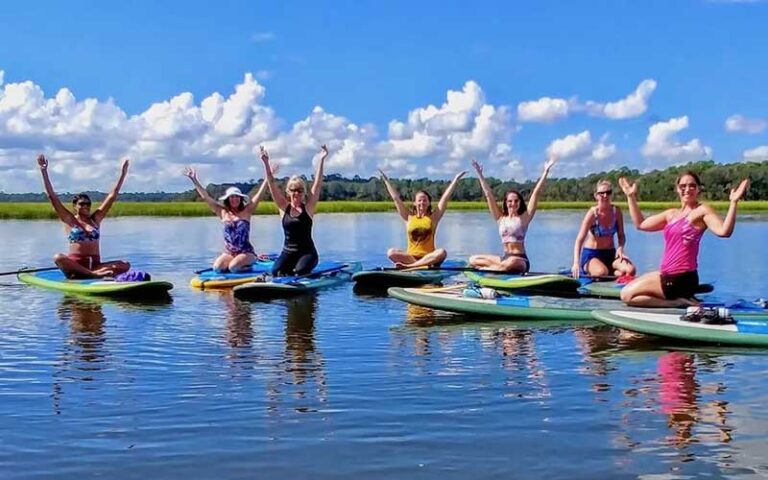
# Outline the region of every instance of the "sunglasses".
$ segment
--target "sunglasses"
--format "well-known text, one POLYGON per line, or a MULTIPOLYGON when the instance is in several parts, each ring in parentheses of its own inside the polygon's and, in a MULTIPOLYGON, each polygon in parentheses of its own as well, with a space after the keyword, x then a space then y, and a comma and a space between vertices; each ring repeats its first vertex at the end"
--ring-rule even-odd
POLYGON ((86 206, 89 207, 92 205, 91 202, 77 202, 76 204, 77 206, 86 207, 86 206))
POLYGON ((298 193, 302 193, 304 190, 301 188, 289 188, 288 191, 294 193, 294 192, 298 193))
POLYGON ((608 196, 613 194, 612 190, 608 190, 604 191, 600 191, 594 193, 597 195, 602 196, 608 196))
POLYGON ((696 189, 700 186, 698 184, 694 183, 680 183, 682 184, 678 184, 678 188, 682 190, 686 188, 691 189, 696 189))

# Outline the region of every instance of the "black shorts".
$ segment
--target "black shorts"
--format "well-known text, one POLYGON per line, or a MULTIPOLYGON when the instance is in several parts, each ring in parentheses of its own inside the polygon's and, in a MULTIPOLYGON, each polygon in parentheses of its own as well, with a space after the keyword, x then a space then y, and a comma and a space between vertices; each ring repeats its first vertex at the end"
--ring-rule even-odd
POLYGON ((525 265, 524 269, 522 273, 528 273, 530 270, 530 262, 526 254, 518 254, 508 253, 504 252, 501 257, 502 262, 503 261, 509 258, 515 258, 522 259, 525 265))
POLYGON ((692 298, 698 290, 699 282, 698 274, 696 270, 674 274, 661 274, 661 286, 665 299, 692 298))

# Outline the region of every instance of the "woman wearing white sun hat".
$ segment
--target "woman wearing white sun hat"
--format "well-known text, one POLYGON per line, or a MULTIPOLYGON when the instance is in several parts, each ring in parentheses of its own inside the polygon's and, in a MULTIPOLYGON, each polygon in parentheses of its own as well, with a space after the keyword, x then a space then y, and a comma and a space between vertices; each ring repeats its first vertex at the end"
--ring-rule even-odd
POLYGON ((263 182, 255 195, 251 198, 244 194, 236 187, 229 187, 223 195, 219 197, 218 202, 210 196, 206 190, 198 180, 196 171, 190 167, 186 167, 184 173, 192 182, 196 191, 216 216, 220 218, 224 225, 225 250, 213 261, 213 270, 218 271, 226 271, 235 272, 248 269, 257 259, 254 249, 250 242, 250 219, 258 204, 260 199, 266 188, 268 182, 263 182))

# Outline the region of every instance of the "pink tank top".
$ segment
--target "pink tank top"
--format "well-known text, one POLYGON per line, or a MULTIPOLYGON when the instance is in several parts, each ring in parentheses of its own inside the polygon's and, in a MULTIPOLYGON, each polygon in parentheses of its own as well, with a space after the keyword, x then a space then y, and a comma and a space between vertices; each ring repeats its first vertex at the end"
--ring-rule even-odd
POLYGON ((697 270, 697 260, 699 249, 700 241, 705 229, 699 229, 693 226, 687 217, 682 217, 666 225, 663 230, 665 247, 660 268, 662 274, 675 274, 697 270))

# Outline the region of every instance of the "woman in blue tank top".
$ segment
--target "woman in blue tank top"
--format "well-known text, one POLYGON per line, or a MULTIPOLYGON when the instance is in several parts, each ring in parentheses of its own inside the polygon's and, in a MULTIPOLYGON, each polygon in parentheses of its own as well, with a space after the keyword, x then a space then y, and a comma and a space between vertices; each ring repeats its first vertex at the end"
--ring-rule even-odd
POLYGON ((584 218, 574 244, 572 274, 576 278, 583 276, 599 277, 612 275, 621 276, 626 275, 633 276, 636 268, 624 252, 624 248, 626 241, 623 218, 620 208, 612 204, 612 184, 606 180, 601 180, 597 183, 593 196, 598 204, 589 209, 584 218), (618 241, 618 248, 614 243, 614 235, 618 241))
POLYGON ((250 221, 253 214, 267 185, 266 180, 262 183, 255 195, 250 199, 236 187, 229 187, 224 194, 220 197, 218 202, 210 196, 198 179, 196 171, 192 167, 187 167, 184 173, 192 182, 199 196, 204 200, 211 210, 222 222, 224 226, 223 231, 225 246, 224 251, 214 260, 212 268, 216 271, 226 271, 235 272, 248 270, 257 258, 253 247, 250 242, 250 221))
POLYGON ((310 273, 318 263, 319 257, 312 238, 312 232, 313 220, 322 187, 324 162, 328 155, 328 148, 322 145, 313 183, 309 195, 306 195, 306 187, 304 181, 298 176, 291 176, 287 183, 285 194, 278 187, 274 177, 268 153, 265 149, 261 146, 261 158, 264 163, 266 178, 273 199, 279 211, 284 234, 284 244, 282 252, 273 267, 272 276, 285 276, 304 275, 310 273))

